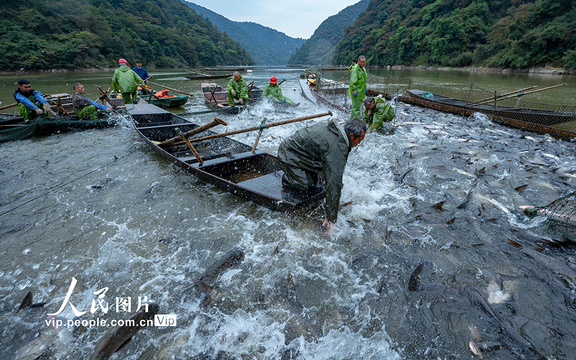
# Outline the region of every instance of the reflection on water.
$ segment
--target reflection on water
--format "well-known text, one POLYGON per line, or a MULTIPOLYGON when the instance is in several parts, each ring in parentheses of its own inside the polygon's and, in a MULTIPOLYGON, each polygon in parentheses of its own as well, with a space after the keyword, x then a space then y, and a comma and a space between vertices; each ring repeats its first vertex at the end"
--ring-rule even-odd
MULTIPOLYGON (((61 306, 73 276, 78 282, 69 301, 81 311, 88 311, 80 319, 120 319, 127 314, 116 309, 115 298, 130 298, 134 312, 140 297, 160 304, 160 313, 177 315, 176 327, 149 327, 139 332, 119 353, 119 358, 136 359, 194 358, 199 359, 374 359, 473 358, 469 342, 499 344, 492 347, 494 358, 567 358, 575 352, 576 274, 573 249, 555 244, 564 237, 575 239, 572 229, 547 224, 544 219, 527 217, 517 209, 521 205, 543 205, 572 191, 576 183, 576 161, 572 143, 496 125, 483 116, 464 118, 397 103, 397 129, 393 135, 371 134, 351 153, 346 171, 336 236, 327 237, 322 234, 323 205, 287 213, 272 212, 199 181, 149 150, 126 121, 116 128, 49 136, 2 144, 0 166, 0 256, 0 358, 87 358, 108 328, 101 326, 55 331, 44 321, 61 306), (212 289, 199 289, 193 283, 206 269, 232 248, 244 249, 244 261, 221 272, 212 289), (89 311, 102 288, 107 288, 108 313, 89 311), (46 306, 15 312, 27 291, 46 306), (422 272, 411 282, 413 271, 422 263, 422 272)), ((300 107, 277 113, 267 102, 239 115, 219 115, 230 125, 213 129, 222 132, 258 125, 265 116, 270 122, 325 112, 303 98, 298 87, 298 72, 294 72, 281 87, 300 107)), ((282 140, 306 124, 296 123, 264 130, 258 149, 274 153, 282 140)), ((198 95, 182 112, 199 112, 207 109, 198 95)), ((253 145, 257 132, 235 135, 235 139, 253 145)), ((204 114, 189 118, 199 124, 209 123, 216 114, 204 114)), ((262 83, 274 73, 256 72, 246 77, 262 83)), ((59 317, 72 320, 75 316, 69 305, 59 317)))

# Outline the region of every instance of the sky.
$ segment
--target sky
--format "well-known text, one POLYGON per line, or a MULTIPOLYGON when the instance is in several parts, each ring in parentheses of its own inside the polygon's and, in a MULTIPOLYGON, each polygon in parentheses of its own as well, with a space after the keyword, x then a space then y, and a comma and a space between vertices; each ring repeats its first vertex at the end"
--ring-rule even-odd
POLYGON ((243 22, 248 21, 260 24, 282 32, 291 37, 308 39, 322 22, 330 16, 335 15, 343 9, 360 1, 359 0, 248 0, 186 0, 209 9, 231 20, 243 22))

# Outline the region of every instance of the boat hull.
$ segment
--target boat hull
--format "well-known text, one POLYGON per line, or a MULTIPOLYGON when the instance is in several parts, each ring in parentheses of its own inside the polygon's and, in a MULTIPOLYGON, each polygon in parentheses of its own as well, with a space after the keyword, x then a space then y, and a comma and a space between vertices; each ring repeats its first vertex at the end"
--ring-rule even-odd
MULTIPOLYGON (((202 165, 185 144, 176 145, 164 148, 157 143, 199 127, 185 119, 149 104, 139 104, 129 111, 135 128, 143 140, 156 152, 165 158, 191 173, 203 181, 214 185, 239 197, 277 211, 282 211, 301 208, 311 205, 321 200, 326 196, 324 189, 319 188, 311 192, 302 192, 289 190, 282 188, 282 163, 276 156, 259 151, 252 152, 250 146, 226 137, 221 137, 200 141, 193 141, 193 146, 203 161, 202 165)), ((215 135, 213 131, 206 131, 191 138, 215 135)))

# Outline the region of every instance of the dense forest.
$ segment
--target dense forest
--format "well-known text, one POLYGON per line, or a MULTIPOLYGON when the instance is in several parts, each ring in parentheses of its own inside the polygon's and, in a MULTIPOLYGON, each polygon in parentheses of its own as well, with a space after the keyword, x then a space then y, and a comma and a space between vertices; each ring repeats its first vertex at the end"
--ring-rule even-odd
MULTIPOLYGON (((251 22, 239 22, 230 20, 206 8, 193 3, 182 0, 184 2, 198 13, 207 18, 222 31, 227 33, 233 39, 242 45, 247 51, 258 65, 287 65, 289 57, 306 41, 303 39, 290 37, 285 34, 273 29, 251 22)), ((348 24, 351 24, 353 20, 348 24)))
POLYGON ((425 65, 463 67, 470 65, 518 69, 547 66, 576 68, 576 43, 573 35, 576 31, 576 8, 573 0, 401 0, 372 0, 365 12, 359 16, 354 25, 348 28, 339 45, 333 60, 333 64, 348 64, 360 54, 366 55, 369 65, 425 65))
POLYGON ((337 14, 330 17, 323 21, 319 27, 315 31, 311 38, 292 55, 287 63, 291 64, 331 64, 336 47, 344 34, 344 29, 353 24, 360 13, 364 12, 371 0, 362 0, 342 10, 337 14))
POLYGON ((75 69, 79 68, 116 66, 118 58, 126 58, 132 65, 138 58, 147 66, 164 67, 253 64, 252 58, 239 44, 221 32, 207 20, 177 0, 60 0, 20 0, 16 2, 0 2, 0 70, 6 70, 75 69))

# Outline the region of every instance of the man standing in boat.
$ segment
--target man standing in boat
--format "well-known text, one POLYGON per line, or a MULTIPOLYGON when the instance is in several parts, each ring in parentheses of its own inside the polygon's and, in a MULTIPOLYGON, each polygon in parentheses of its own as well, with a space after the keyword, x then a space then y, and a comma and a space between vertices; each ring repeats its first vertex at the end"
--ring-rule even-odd
POLYGON ((235 71, 227 86, 228 96, 228 106, 235 106, 235 99, 238 99, 240 102, 240 104, 247 104, 249 100, 248 93, 248 88, 247 84, 239 72, 235 71))
POLYGON ((361 109, 362 103, 365 98, 366 92, 366 87, 367 73, 365 68, 366 62, 365 56, 361 55, 358 59, 357 63, 352 66, 351 70, 351 74, 348 92, 348 96, 351 98, 352 104, 351 119, 359 119, 361 116, 361 109))
POLYGON ((123 100, 125 104, 131 104, 137 102, 137 97, 136 93, 138 84, 145 88, 145 85, 143 81, 133 70, 128 67, 128 62, 124 59, 119 59, 118 63, 119 67, 115 70, 112 81, 112 86, 113 90, 117 92, 121 92, 123 100))
POLYGON ((142 80, 146 82, 146 81, 149 77, 149 75, 144 67, 142 67, 142 63, 139 59, 137 62, 136 60, 136 66, 131 69, 142 79, 142 80))
POLYGON ((28 80, 19 80, 17 84, 18 88, 13 95, 18 105, 20 115, 27 121, 34 119, 39 115, 43 117, 49 117, 52 111, 47 101, 44 97, 41 92, 32 89, 31 84, 28 80))
POLYGON ((301 129, 283 141, 280 145, 278 151, 278 158, 282 161, 284 174, 282 180, 283 186, 300 191, 306 191, 313 190, 317 185, 321 174, 324 178, 326 191, 326 217, 323 223, 327 234, 332 234, 337 219, 342 186, 343 173, 347 162, 349 152, 364 139, 367 129, 366 123, 359 119, 350 119, 342 126, 334 117, 331 121, 323 122, 301 129))
POLYGON ((263 89, 262 96, 263 98, 268 99, 276 103, 294 105, 296 104, 293 101, 287 97, 284 96, 280 87, 277 83, 277 79, 274 75, 270 79, 269 84, 265 85, 263 89))
POLYGON ((369 127, 370 131, 376 131, 380 130, 389 131, 390 128, 384 126, 384 122, 391 122, 395 117, 395 113, 393 107, 381 96, 374 97, 376 98, 369 97, 364 100, 364 104, 365 110, 362 119, 369 127))
POLYGON ((102 112, 109 112, 112 110, 104 105, 96 102, 89 99, 85 96, 85 88, 81 83, 77 82, 72 85, 73 87, 74 93, 72 97, 72 105, 74 110, 79 118, 82 119, 96 120, 98 115, 102 112))

